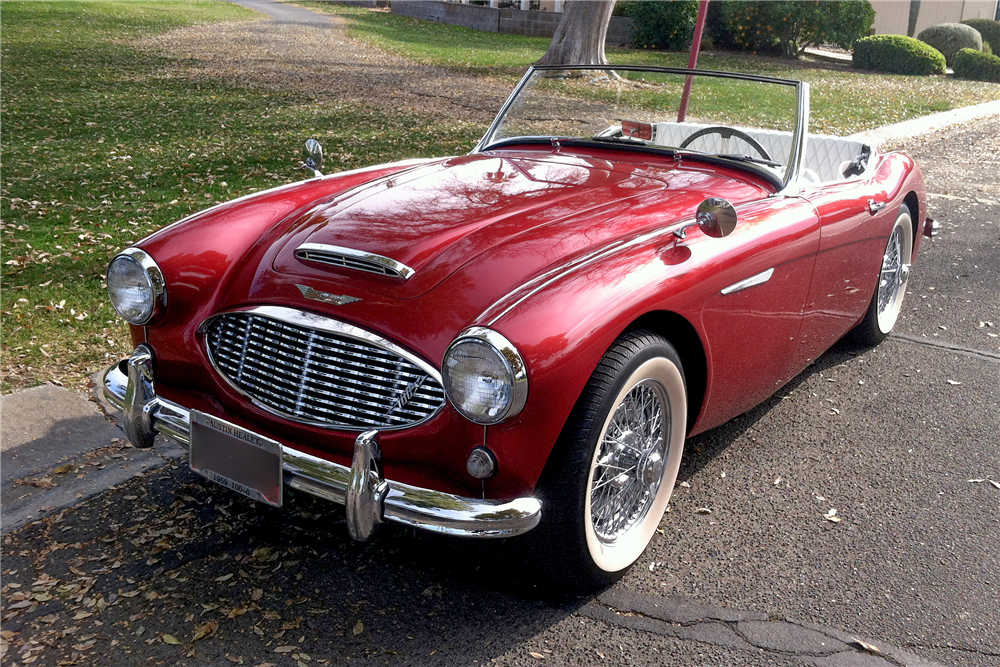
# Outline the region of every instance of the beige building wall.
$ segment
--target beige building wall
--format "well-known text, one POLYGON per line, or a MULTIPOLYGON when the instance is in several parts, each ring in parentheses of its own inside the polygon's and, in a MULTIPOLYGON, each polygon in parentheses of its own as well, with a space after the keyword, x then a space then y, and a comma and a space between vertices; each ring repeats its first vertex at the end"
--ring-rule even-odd
MULTIPOLYGON (((942 23, 956 22, 976 18, 994 19, 998 0, 921 0, 914 37, 925 28, 942 23)), ((870 0, 876 14, 873 29, 876 34, 894 34, 907 35, 911 2, 907 0, 870 0)))

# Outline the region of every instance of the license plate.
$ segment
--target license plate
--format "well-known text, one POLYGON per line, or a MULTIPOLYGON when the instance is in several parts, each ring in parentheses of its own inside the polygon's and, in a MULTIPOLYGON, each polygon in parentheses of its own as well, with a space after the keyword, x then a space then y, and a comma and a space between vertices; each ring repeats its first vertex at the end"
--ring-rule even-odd
POLYGON ((246 496, 280 508, 283 500, 282 445, 277 442, 236 425, 198 411, 191 411, 190 468, 209 479, 246 496))

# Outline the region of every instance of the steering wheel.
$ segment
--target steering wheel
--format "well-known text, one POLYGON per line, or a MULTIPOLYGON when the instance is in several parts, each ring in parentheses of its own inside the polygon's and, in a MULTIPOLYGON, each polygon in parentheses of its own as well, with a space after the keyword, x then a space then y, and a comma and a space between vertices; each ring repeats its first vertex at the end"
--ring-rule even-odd
POLYGON ((760 143, 747 134, 739 130, 733 128, 722 126, 714 126, 701 129, 689 136, 681 143, 680 148, 686 148, 696 139, 709 134, 717 134, 726 139, 736 137, 744 141, 760 154, 760 156, 767 160, 771 160, 771 158, 760 144, 760 143))

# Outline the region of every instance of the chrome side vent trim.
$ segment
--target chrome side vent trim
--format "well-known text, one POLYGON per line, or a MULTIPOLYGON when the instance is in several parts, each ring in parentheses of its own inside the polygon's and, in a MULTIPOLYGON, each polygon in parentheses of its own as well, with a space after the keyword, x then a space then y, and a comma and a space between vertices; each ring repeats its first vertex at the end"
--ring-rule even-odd
POLYGON ((721 290, 721 295, 726 295, 738 292, 768 282, 771 278, 774 272, 774 267, 767 270, 756 275, 738 282, 721 290))
POLYGON ((340 267, 407 280, 414 274, 414 270, 402 263, 387 257, 359 250, 331 245, 311 243, 304 243, 295 250, 295 256, 304 261, 313 261, 340 267))

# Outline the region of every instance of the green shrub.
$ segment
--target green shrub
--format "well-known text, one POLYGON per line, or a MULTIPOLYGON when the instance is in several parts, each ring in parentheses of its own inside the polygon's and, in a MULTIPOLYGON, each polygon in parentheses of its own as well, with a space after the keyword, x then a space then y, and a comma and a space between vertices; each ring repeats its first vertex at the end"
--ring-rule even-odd
POLYGON ((686 50, 690 48, 694 32, 698 10, 698 0, 682 0, 669 2, 620 2, 614 13, 632 18, 633 22, 633 45, 643 48, 653 48, 667 50, 686 50))
POLYGON ((852 58, 856 68, 887 73, 915 75, 945 74, 946 62, 944 56, 934 48, 916 39, 900 35, 874 35, 856 41, 852 58))
POLYGON ((724 3, 721 9, 723 21, 727 24, 731 38, 739 48, 753 52, 779 54, 791 58, 798 58, 805 48, 823 43, 833 43, 847 49, 851 48, 855 41, 869 33, 876 14, 868 0, 836 0, 820 1, 800 0, 780 2, 762 0, 758 1, 729 1, 724 3))
POLYGON ((961 22, 962 24, 970 26, 979 32, 982 38, 984 46, 984 50, 987 43, 991 46, 993 51, 1000 51, 1000 21, 989 19, 970 19, 961 22))
POLYGON ((1000 57, 984 53, 971 49, 962 49, 955 55, 953 66, 955 76, 961 78, 993 82, 1000 83, 1000 57))
POLYGON ((916 38, 936 49, 944 55, 948 65, 952 64, 953 57, 960 49, 969 48, 978 51, 982 51, 982 38, 978 32, 970 26, 957 23, 946 23, 929 27, 919 33, 916 38))
POLYGON ((722 0, 710 0, 708 7, 705 28, 705 32, 710 38, 716 48, 728 50, 735 50, 740 48, 733 39, 730 25, 723 13, 723 6, 728 3, 722 0))

